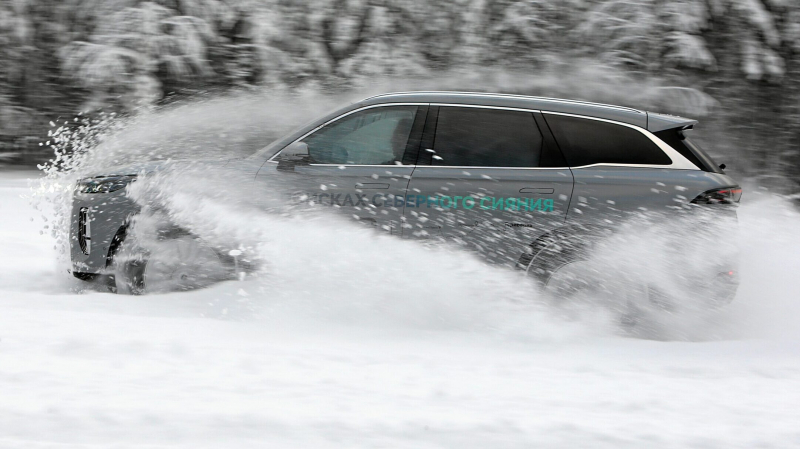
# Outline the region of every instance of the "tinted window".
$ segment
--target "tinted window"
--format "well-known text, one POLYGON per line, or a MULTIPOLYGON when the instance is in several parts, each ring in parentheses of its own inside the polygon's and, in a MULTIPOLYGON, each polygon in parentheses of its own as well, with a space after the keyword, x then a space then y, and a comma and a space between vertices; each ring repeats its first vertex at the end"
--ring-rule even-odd
POLYGON ((546 120, 554 134, 570 166, 576 167, 600 163, 669 165, 673 162, 654 142, 637 130, 621 125, 601 121, 551 114, 545 114, 546 120))
POLYGON ((526 112, 479 108, 440 107, 434 143, 432 165, 457 166, 520 167, 538 167, 542 146, 542 137, 536 125, 532 113, 526 112))
POLYGON ((326 164, 391 165, 401 161, 408 142, 417 108, 416 106, 393 106, 372 108, 350 114, 324 127, 302 140, 307 144, 312 162, 326 164))

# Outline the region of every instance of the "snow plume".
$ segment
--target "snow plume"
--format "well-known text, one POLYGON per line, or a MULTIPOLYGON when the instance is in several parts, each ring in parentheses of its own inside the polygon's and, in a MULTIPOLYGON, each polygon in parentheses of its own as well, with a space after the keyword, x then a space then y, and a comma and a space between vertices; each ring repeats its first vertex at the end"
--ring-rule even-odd
POLYGON ((41 144, 53 148, 54 157, 39 167, 45 175, 33 186, 32 203, 37 210, 47 210, 47 232, 53 236, 62 259, 66 257, 70 207, 74 185, 81 177, 102 175, 121 169, 133 168, 137 171, 153 161, 167 162, 177 160, 222 160, 247 156, 304 122, 319 116, 352 99, 348 97, 299 92, 288 94, 277 92, 246 92, 221 96, 211 95, 169 105, 154 111, 142 109, 138 115, 120 116, 113 114, 103 114, 93 117, 78 116, 72 119, 52 122, 47 141, 41 144))
MULTIPOLYGON (((432 89, 514 92, 552 96, 560 95, 583 99, 622 103, 631 100, 621 94, 634 81, 618 72, 595 68, 587 69, 577 63, 575 69, 560 67, 551 73, 541 73, 534 79, 525 74, 487 70, 452 71, 435 78, 394 79, 382 78, 362 82, 360 86, 346 90, 312 88, 289 92, 275 89, 199 95, 189 100, 176 102, 154 110, 143 108, 135 115, 102 114, 90 117, 80 115, 74 118, 52 122, 47 141, 40 143, 53 149, 54 157, 40 168, 45 174, 44 179, 36 186, 32 201, 37 209, 54 210, 46 231, 52 235, 62 256, 66 255, 69 205, 72 198, 72 188, 80 177, 100 175, 121 168, 154 161, 227 159, 248 156, 291 130, 336 108, 371 95, 389 91, 432 89)), ((642 92, 640 100, 646 103, 658 102, 663 94, 662 86, 649 81, 634 91, 642 92)))
POLYGON ((579 317, 599 308, 625 315, 629 305, 619 296, 626 282, 646 280, 651 290, 649 301, 637 303, 636 323, 629 327, 621 323, 624 334, 643 338, 661 340, 704 341, 749 338, 771 338, 796 340, 800 337, 795 320, 800 312, 800 279, 796 274, 800 266, 797 255, 800 250, 800 236, 797 232, 800 216, 794 201, 754 186, 748 186, 741 206, 737 210, 738 220, 712 213, 679 214, 677 210, 668 217, 658 214, 640 214, 625 222, 617 234, 602 241, 594 248, 584 275, 598 284, 588 295, 560 306, 579 317), (714 298, 724 286, 715 282, 729 275, 728 269, 740 280, 738 291, 730 304, 716 303, 714 298))
MULTIPOLYGON (((91 117, 81 116, 52 123, 47 141, 40 144, 54 149, 54 157, 41 167, 46 176, 34 193, 35 208, 55 209, 48 232, 52 234, 61 253, 66 254, 66 221, 74 183, 82 177, 103 174, 114 169, 153 161, 227 159, 248 156, 291 130, 340 106, 372 95, 390 91, 427 90, 450 90, 500 92, 569 98, 681 112, 694 116, 707 114, 717 104, 713 99, 695 89, 673 87, 656 78, 639 79, 618 70, 579 59, 560 63, 531 77, 529 73, 472 67, 447 71, 432 77, 389 78, 375 77, 360 79, 356 86, 345 89, 310 87, 289 91, 277 89, 250 90, 221 94, 213 93, 199 94, 189 100, 178 101, 155 109, 143 108, 133 115, 102 114, 91 117)), ((729 155, 725 162, 732 162, 737 159, 729 155)))
POLYGON ((231 182, 231 172, 202 168, 202 177, 193 169, 152 176, 136 183, 130 194, 144 205, 159 204, 158 208, 146 209, 133 228, 133 237, 149 241, 153 222, 161 222, 164 214, 174 223, 224 251, 235 250, 241 252, 240 260, 258 267, 255 272, 242 277, 243 281, 192 294, 221 301, 226 315, 246 319, 262 319, 275 325, 304 326, 341 324, 394 329, 453 330, 493 334, 528 341, 554 341, 608 334, 608 316, 595 316, 592 327, 583 322, 566 322, 542 300, 535 283, 522 273, 487 265, 475 256, 444 246, 405 241, 363 226, 344 217, 311 207, 287 205, 281 192, 288 190, 286 185, 273 185, 267 190, 252 191, 252 182, 231 182), (224 298, 234 292, 233 298, 224 298))
POLYGON ((753 185, 750 189, 751 199, 744 204, 739 213, 740 223, 736 239, 741 249, 741 266, 742 282, 735 301, 718 318, 718 322, 725 322, 732 334, 744 337, 777 338, 800 340, 800 329, 797 325, 797 318, 800 314, 800 260, 800 235, 798 231, 800 220, 796 201, 772 194, 753 185))
POLYGON ((59 447, 263 447, 266 443, 281 447, 389 446, 394 447, 493 447, 500 441, 511 447, 796 447, 798 348, 798 215, 787 201, 745 189, 745 204, 739 209, 743 283, 737 299, 717 315, 691 325, 695 340, 725 339, 697 344, 671 343, 614 338, 615 327, 586 311, 573 318, 562 307, 545 305, 507 286, 516 280, 509 273, 488 269, 466 256, 363 233, 363 229, 329 221, 298 220, 278 210, 269 215, 246 202, 224 202, 207 192, 211 200, 191 204, 193 189, 203 190, 198 179, 179 192, 165 179, 163 199, 176 216, 203 231, 250 233, 274 266, 243 282, 233 281, 193 292, 137 297, 118 297, 90 291, 77 295, 50 281, 62 272, 50 265, 50 253, 29 220, 31 213, 20 196, 26 192, 24 180, 5 173, 0 176, 0 254, 0 286, 3 399, 0 421, 2 448, 59 447), (333 268, 340 259, 363 271, 362 264, 378 262, 369 281, 335 276, 333 268), (515 304, 500 295, 509 295, 522 300, 515 304), (421 270, 432 265, 439 277, 421 270), (405 257, 412 258, 413 266, 398 263, 405 257))
POLYGON ((242 280, 191 294, 215 304, 211 313, 239 319, 262 320, 280 326, 352 325, 363 328, 463 331, 525 341, 559 341, 618 335, 660 340, 703 341, 758 336, 797 338, 791 318, 798 310, 794 295, 794 252, 800 249, 800 241, 792 230, 800 218, 787 202, 765 194, 739 208, 739 230, 730 216, 721 220, 718 214, 674 212, 672 219, 660 214, 637 214, 622 223, 619 232, 597 243, 579 280, 594 286, 569 299, 542 291, 524 272, 488 265, 479 256, 447 244, 407 241, 378 232, 329 211, 284 202, 290 186, 274 183, 254 193, 252 181, 235 179, 235 172, 198 167, 158 173, 136 184, 130 193, 143 205, 159 204, 139 218, 144 230, 164 216, 223 251, 238 250, 242 260, 258 268, 242 280), (713 273, 725 277, 728 269, 741 279, 741 290, 731 304, 714 302, 718 287, 713 273), (636 283, 647 283, 652 290, 648 299, 623 296, 636 283))
POLYGON ((551 284, 555 303, 567 313, 579 318, 600 310, 610 311, 619 319, 618 324, 623 333, 643 338, 662 340, 702 340, 719 338, 730 330, 716 322, 729 303, 734 286, 733 281, 739 278, 739 253, 735 235, 736 221, 731 210, 724 213, 714 210, 676 208, 667 213, 636 212, 616 221, 614 233, 602 235, 595 234, 586 239, 592 247, 587 252, 587 260, 568 273, 567 288, 563 291, 551 284), (574 294, 570 294, 574 284, 584 288, 574 294))

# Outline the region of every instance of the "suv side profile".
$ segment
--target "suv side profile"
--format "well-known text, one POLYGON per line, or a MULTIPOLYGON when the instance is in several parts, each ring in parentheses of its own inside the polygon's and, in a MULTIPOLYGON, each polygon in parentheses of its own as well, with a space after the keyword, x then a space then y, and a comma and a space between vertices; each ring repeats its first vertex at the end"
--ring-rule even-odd
MULTIPOLYGON (((500 94, 448 92, 409 92, 374 96, 340 109, 276 141, 238 166, 243 170, 254 170, 256 185, 282 180, 301 186, 303 197, 322 207, 328 206, 402 238, 450 240, 476 249, 491 262, 525 269, 545 286, 559 269, 585 254, 587 242, 597 237, 597 228, 611 228, 630 215, 643 210, 664 212, 692 204, 726 209, 739 201, 742 189, 684 134, 697 121, 617 106, 567 100, 500 94)), ((101 273, 113 268, 113 239, 124 231, 126 217, 136 213, 129 204, 113 216, 124 219, 104 230, 105 254, 95 261, 80 249, 81 215, 100 206, 93 194, 77 194, 76 199, 72 256, 76 273, 101 273)), ((731 299, 736 289, 736 276, 719 277, 720 273, 733 273, 734 262, 710 275, 719 285, 721 300, 731 299)), ((140 271, 134 274, 114 272, 128 284, 145 285, 147 276, 140 271)))

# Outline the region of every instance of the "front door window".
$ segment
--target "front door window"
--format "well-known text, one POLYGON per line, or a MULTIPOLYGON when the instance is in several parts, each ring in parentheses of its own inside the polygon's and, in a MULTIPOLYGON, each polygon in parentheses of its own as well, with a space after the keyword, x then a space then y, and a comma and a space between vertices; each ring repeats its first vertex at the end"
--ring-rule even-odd
POLYGON ((389 106, 368 109, 356 112, 326 126, 302 140, 307 144, 312 164, 357 165, 391 165, 400 164, 407 146, 417 108, 417 106, 389 106))

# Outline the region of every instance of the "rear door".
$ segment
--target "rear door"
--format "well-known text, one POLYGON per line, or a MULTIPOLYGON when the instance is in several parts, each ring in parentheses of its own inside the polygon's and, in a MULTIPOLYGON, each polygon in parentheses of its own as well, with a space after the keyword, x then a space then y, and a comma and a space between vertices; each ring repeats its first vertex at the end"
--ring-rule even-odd
POLYGON ((431 107, 417 165, 410 183, 404 209, 404 236, 419 238, 438 236, 476 246, 494 260, 513 263, 536 237, 547 230, 563 225, 573 188, 572 174, 540 116, 536 111, 478 106, 437 105, 431 107))

